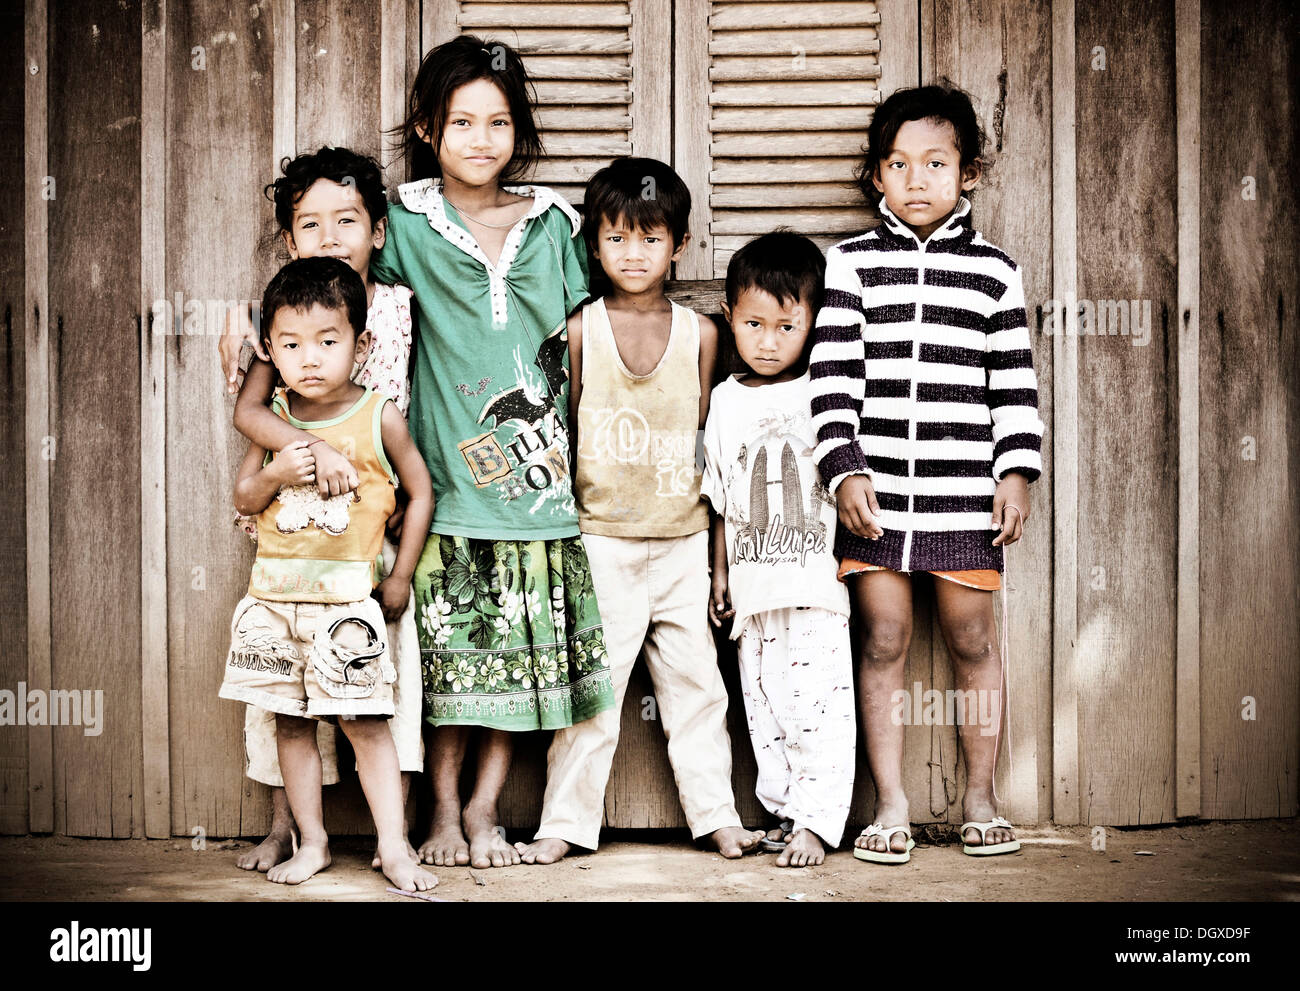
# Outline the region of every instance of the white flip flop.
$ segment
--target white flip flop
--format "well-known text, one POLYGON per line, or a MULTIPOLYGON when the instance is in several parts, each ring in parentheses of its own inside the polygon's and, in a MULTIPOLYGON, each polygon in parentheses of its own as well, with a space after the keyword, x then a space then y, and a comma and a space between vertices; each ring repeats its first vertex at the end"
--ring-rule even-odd
POLYGON ((902 825, 886 828, 876 821, 861 832, 860 837, 883 836, 887 847, 892 836, 901 832, 907 837, 905 850, 897 853, 891 849, 886 852, 876 851, 856 846, 853 849, 853 856, 857 859, 869 862, 887 864, 902 864, 910 861, 910 852, 916 846, 911 834, 910 825, 902 825))
POLYGON ((987 831, 992 828, 1015 829, 1005 817, 996 816, 991 820, 984 822, 967 822, 962 824, 960 834, 963 839, 963 853, 972 856, 991 856, 1015 852, 1021 849, 1020 839, 1014 839, 1003 843, 988 845, 984 843, 987 831), (972 846, 965 843, 965 834, 967 830, 972 828, 979 832, 982 844, 978 846, 972 846))

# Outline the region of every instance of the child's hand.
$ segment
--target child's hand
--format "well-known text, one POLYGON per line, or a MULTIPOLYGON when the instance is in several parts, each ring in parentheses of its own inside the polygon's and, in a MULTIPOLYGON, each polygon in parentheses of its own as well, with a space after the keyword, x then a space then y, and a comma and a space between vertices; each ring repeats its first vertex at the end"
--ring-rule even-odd
POLYGON ((734 617, 735 611, 730 601, 728 582, 725 574, 719 576, 716 571, 711 581, 712 588, 709 603, 709 619, 715 627, 721 627, 724 620, 734 617))
POLYGON ((394 622, 400 619, 406 608, 411 590, 410 580, 404 580, 390 575, 377 586, 372 594, 379 602, 385 618, 388 622, 394 622))
POLYGON ((316 481, 322 497, 327 497, 337 495, 355 490, 359 484, 357 472, 349 460, 327 443, 311 444, 316 460, 316 481))
POLYGON ((992 519, 993 524, 1001 528, 1000 533, 992 541, 993 546, 1008 545, 1018 541, 1022 535, 1023 525, 1029 517, 1030 505, 1030 498, 1027 479, 1019 473, 1009 472, 997 486, 995 492, 992 519))
POLYGON ((250 344, 259 358, 269 363, 270 359, 264 350, 252 322, 250 313, 246 307, 237 306, 227 310, 225 324, 218 342, 220 359, 227 382, 227 392, 232 395, 238 391, 239 358, 242 347, 245 342, 250 344))
POLYGON ((296 441, 277 453, 268 467, 274 472, 274 476, 281 485, 311 484, 315 479, 315 460, 307 441, 296 441))
POLYGON ((851 475, 842 482, 837 491, 837 509, 840 522, 851 532, 860 537, 875 540, 883 535, 883 530, 877 521, 880 510, 871 482, 866 475, 851 475))

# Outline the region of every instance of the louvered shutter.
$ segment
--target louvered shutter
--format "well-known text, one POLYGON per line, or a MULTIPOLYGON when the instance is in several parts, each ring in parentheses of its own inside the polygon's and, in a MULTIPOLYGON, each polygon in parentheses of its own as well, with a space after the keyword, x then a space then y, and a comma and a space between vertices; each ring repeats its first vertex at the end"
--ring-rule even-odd
POLYGON ((873 108, 880 102, 879 13, 875 1, 789 0, 780 3, 739 0, 676 0, 677 95, 675 99, 676 163, 698 198, 707 189, 707 199, 695 203, 691 223, 696 238, 676 270, 682 279, 721 278, 734 251, 754 236, 783 226, 810 236, 823 247, 869 226, 869 214, 853 180, 873 108))
POLYGON ((667 160, 670 153, 669 63, 672 25, 669 0, 623 0, 616 2, 513 0, 506 2, 450 2, 426 6, 425 49, 463 33, 501 40, 521 53, 537 92, 539 124, 546 154, 532 179, 553 188, 576 206, 581 206, 585 181, 614 156, 637 154, 667 160))

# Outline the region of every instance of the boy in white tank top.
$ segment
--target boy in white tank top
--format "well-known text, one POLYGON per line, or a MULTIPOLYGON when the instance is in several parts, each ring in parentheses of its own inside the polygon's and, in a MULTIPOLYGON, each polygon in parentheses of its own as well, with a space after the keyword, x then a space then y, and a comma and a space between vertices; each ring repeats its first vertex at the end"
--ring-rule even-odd
POLYGON ((587 186, 584 231, 594 254, 612 284, 610 293, 569 317, 571 439, 574 444, 574 489, 582 534, 602 619, 618 704, 579 725, 557 731, 548 753, 548 776, 541 822, 533 844, 516 844, 525 863, 553 864, 576 846, 595 850, 603 817, 605 791, 618 738, 623 699, 636 658, 644 645, 682 806, 694 838, 705 838, 729 859, 756 848, 764 833, 744 830, 733 802, 730 743, 725 724, 728 701, 707 619, 709 515, 701 496, 695 437, 706 420, 718 333, 712 321, 666 299, 663 286, 670 267, 685 247, 691 195, 669 166, 645 158, 622 158, 596 174, 587 186))

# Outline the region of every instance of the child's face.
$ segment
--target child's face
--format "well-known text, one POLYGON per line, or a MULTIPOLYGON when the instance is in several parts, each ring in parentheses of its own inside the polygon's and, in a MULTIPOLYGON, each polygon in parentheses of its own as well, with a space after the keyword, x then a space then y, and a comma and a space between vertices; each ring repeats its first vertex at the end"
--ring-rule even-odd
POLYGON ((981 173, 977 162, 962 169, 953 126, 947 121, 918 120, 905 122, 899 129, 888 155, 879 162, 873 180, 876 189, 883 193, 888 208, 923 240, 939 228, 958 203, 962 191, 973 190, 981 173))
POLYGON ((764 290, 751 287, 741 291, 733 308, 723 301, 723 311, 731 326, 741 358, 754 373, 776 382, 792 380, 802 373, 800 362, 812 326, 812 313, 807 301, 781 301, 764 290))
POLYGON ((494 184, 513 156, 515 133, 513 120, 505 94, 496 84, 487 79, 479 79, 455 89, 448 102, 446 119, 440 143, 436 144, 431 136, 421 130, 421 136, 434 148, 444 181, 451 180, 468 186, 477 187, 494 184))
POLYGON ((292 230, 284 233, 285 241, 292 258, 327 256, 342 259, 365 280, 367 276, 372 252, 382 247, 385 241, 385 219, 373 224, 360 195, 353 184, 343 185, 328 179, 320 179, 311 185, 294 207, 292 230))
POLYGON ((272 361, 289 389, 309 400, 328 401, 342 387, 349 382, 354 363, 365 359, 369 345, 369 331, 355 337, 345 310, 328 308, 315 303, 308 311, 284 307, 276 311, 268 336, 272 361))
POLYGON ((595 248, 595 255, 609 279, 620 290, 627 293, 639 293, 659 287, 668 275, 670 265, 679 259, 689 238, 689 234, 684 236, 681 244, 674 248, 672 232, 667 226, 661 224, 645 230, 633 226, 622 216, 612 221, 606 216, 600 221, 595 248))

